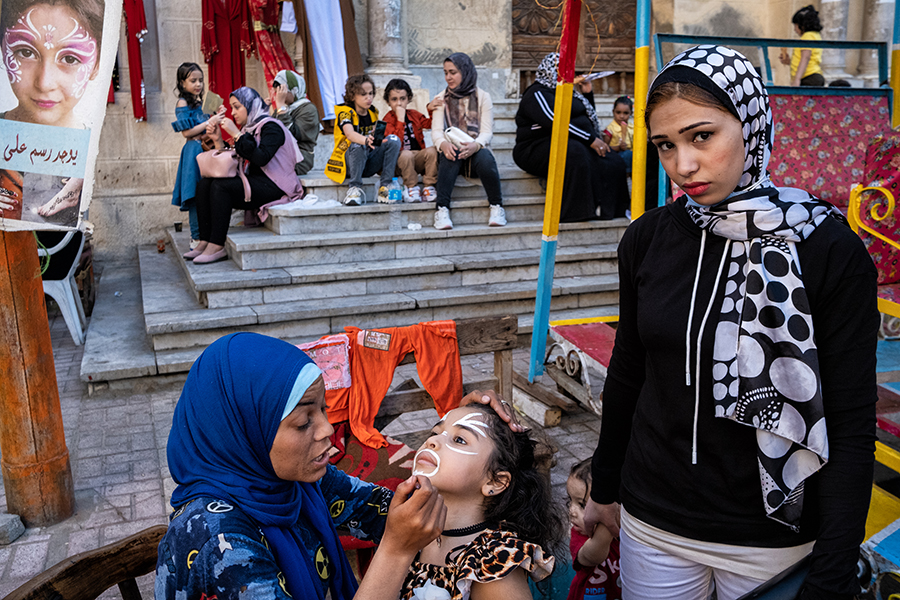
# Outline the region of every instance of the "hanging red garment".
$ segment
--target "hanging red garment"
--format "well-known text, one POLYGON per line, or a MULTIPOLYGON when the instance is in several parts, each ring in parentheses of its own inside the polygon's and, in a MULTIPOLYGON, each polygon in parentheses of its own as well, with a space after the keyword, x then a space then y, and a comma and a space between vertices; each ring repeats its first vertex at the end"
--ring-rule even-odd
POLYGON ((143 36, 148 32, 143 0, 124 0, 124 9, 126 24, 127 43, 130 85, 134 117, 138 121, 145 121, 147 116, 145 89, 142 70, 141 43, 143 36))
POLYGON ((271 86, 277 73, 282 70, 294 70, 294 63, 284 47, 279 32, 279 14, 280 4, 279 0, 249 0, 249 5, 256 50, 264 67, 266 84, 269 89, 270 95, 274 95, 271 86))
POLYGON ((202 0, 202 13, 203 25, 201 37, 201 50, 209 67, 209 90, 217 94, 225 100, 225 106, 228 107, 228 98, 234 90, 245 85, 245 74, 244 57, 252 54, 254 48, 250 28, 250 18, 247 0, 202 0))

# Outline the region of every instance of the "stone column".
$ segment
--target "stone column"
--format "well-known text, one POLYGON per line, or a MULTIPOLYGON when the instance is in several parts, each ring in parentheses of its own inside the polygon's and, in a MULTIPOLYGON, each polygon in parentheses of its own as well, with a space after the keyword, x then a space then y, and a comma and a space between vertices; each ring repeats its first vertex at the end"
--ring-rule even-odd
MULTIPOLYGON (((820 12, 820 19, 823 25, 822 36, 824 41, 845 41, 847 37, 849 8, 850 0, 822 0, 820 12)), ((846 72, 846 63, 845 50, 826 49, 823 51, 822 66, 826 79, 831 80, 841 78, 846 79, 850 77, 846 72)))
POLYGON ((402 12, 403 5, 402 0, 368 0, 368 31, 369 35, 368 46, 369 52, 368 56, 369 66, 366 72, 372 75, 412 75, 406 65, 405 38, 403 25, 402 12))
POLYGON ((408 82, 413 91, 414 101, 411 107, 423 112, 425 104, 430 100, 427 90, 421 89, 421 77, 413 75, 407 66, 407 41, 403 0, 368 0, 368 58, 369 66, 366 70, 376 85, 374 104, 382 115, 389 109, 380 92, 392 78, 402 78, 408 82))
MULTIPOLYGON (((891 48, 893 16, 895 8, 895 0, 866 0, 863 28, 863 39, 867 41, 888 42, 888 53, 890 54, 891 48)), ((862 50, 859 65, 859 76, 865 87, 878 87, 881 82, 878 81, 878 53, 874 50, 862 50)))

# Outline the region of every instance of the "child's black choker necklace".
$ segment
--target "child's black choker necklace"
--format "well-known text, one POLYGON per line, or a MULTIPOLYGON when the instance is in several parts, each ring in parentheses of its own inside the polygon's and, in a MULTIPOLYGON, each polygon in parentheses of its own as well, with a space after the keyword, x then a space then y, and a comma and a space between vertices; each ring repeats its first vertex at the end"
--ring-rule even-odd
POLYGON ((448 537, 462 537, 485 530, 487 527, 487 521, 482 522, 463 528, 442 530, 441 536, 448 537))

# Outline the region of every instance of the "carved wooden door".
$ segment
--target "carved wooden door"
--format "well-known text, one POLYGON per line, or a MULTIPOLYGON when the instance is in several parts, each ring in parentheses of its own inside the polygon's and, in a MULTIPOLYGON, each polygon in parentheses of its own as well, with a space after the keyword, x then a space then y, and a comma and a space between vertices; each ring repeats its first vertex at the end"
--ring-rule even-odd
MULTIPOLYGON (((580 72, 615 70, 616 75, 595 82, 595 90, 601 93, 633 93, 633 83, 636 19, 636 0, 583 0, 576 69, 580 72)), ((512 66, 522 71, 522 90, 533 80, 533 74, 540 62, 547 53, 557 51, 562 27, 561 17, 564 0, 512 0, 512 13, 513 27, 512 43, 513 53, 512 66)))

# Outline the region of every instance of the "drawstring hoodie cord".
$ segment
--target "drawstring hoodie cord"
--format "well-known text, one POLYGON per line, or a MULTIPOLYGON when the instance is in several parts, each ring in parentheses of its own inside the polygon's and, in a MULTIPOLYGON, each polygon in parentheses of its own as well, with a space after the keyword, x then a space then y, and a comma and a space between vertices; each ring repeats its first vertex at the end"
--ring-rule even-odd
MULTIPOLYGON (((699 382, 700 374, 700 354, 702 335, 714 301, 722 272, 730 250, 731 240, 727 238, 717 271, 709 301, 700 324, 696 342, 695 372, 694 376, 695 400, 692 435, 692 464, 697 464, 697 431, 700 396, 699 382)), ((685 367, 686 385, 691 387, 690 361, 691 347, 690 338, 697 291, 707 233, 706 229, 702 229, 700 248, 691 298, 686 335, 686 363, 685 367)))

